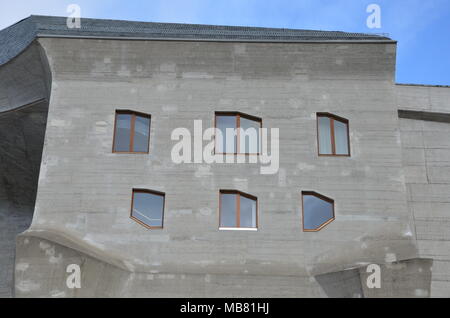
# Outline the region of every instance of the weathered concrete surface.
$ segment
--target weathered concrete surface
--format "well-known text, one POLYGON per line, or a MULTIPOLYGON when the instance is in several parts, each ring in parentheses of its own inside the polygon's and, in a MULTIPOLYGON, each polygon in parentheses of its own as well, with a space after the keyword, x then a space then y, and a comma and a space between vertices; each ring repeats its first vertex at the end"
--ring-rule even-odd
POLYGON ((338 272, 320 275, 315 277, 316 281, 322 286, 327 297, 340 298, 421 298, 430 297, 432 268, 433 261, 430 259, 413 259, 379 265, 380 271, 380 281, 379 286, 374 286, 368 283, 368 281, 373 282, 373 270, 368 271, 365 267, 338 272))
POLYGON ((381 297, 386 298, 423 298, 430 297, 430 293, 432 270, 433 261, 430 259, 415 259, 405 261, 390 263, 381 266, 381 281, 380 288, 369 288, 366 283, 370 274, 363 270, 360 270, 361 279, 364 296, 368 298, 377 298, 381 297))
POLYGON ((403 145, 405 177, 408 190, 408 203, 415 220, 416 232, 420 256, 434 259, 431 294, 432 297, 450 297, 450 137, 450 123, 441 123, 426 121, 406 119, 401 119, 400 124, 402 135, 403 145))
MULTIPOLYGON (((320 286, 314 276, 377 263, 381 264, 417 258, 413 222, 407 207, 394 83, 395 45, 334 43, 323 44, 217 43, 212 42, 126 41, 67 39, 40 39, 48 57, 53 79, 46 138, 40 176, 35 216, 30 231, 23 236, 47 238, 52 245, 71 246, 62 253, 63 262, 57 269, 64 272, 65 255, 79 251, 106 264, 111 264, 132 274, 162 275, 160 296, 190 296, 186 288, 167 283, 167 277, 190 277, 192 284, 209 295, 256 296, 232 285, 247 280, 246 288, 253 290, 260 282, 273 287, 263 295, 304 296, 326 296, 333 284, 320 286), (231 165, 173 164, 170 155, 173 143, 170 139, 171 132, 178 127, 192 128, 194 119, 203 119, 204 129, 213 126, 214 111, 237 111, 263 117, 263 127, 280 128, 280 172, 275 175, 259 175, 259 165, 231 165), (125 108, 150 113, 152 117, 150 155, 119 155, 111 153, 115 109, 125 108), (241 190, 259 197, 259 232, 222 232, 218 230, 218 191, 223 188, 241 190), (317 158, 315 114, 319 111, 334 113, 350 120, 352 158, 317 158), (165 229, 158 231, 149 231, 128 218, 132 187, 147 188, 166 192, 165 229), (301 225, 300 194, 301 190, 314 190, 334 199, 336 203, 336 220, 319 233, 303 233, 301 225), (211 281, 224 286, 217 294, 210 293, 211 281), (216 277, 209 282, 203 277, 216 277)), ((27 263, 30 269, 16 276, 16 292, 23 296, 49 295, 65 283, 65 275, 55 276, 52 285, 42 284, 50 278, 48 266, 53 266, 49 257, 28 257, 29 250, 22 244, 18 244, 16 264, 27 263)), ((115 278, 115 270, 105 270, 105 278, 116 281, 115 285, 93 294, 118 293, 128 289, 125 279, 115 278)), ((136 288, 136 292, 124 295, 154 295, 151 290, 136 288)), ((88 278, 95 274, 94 265, 87 270, 88 278)))
POLYGON ((396 85, 397 95, 397 105, 399 109, 407 110, 424 111, 438 113, 450 113, 450 86, 439 86, 417 85, 399 85, 396 85))
POLYGON ((12 293, 14 265, 14 256, 16 235, 27 229, 30 225, 34 209, 41 158, 44 140, 48 106, 46 99, 48 95, 48 74, 45 70, 45 63, 41 58, 41 51, 38 44, 33 44, 22 54, 7 64, 0 67, 0 297, 10 297, 12 293))
POLYGON ((34 42, 20 55, 6 64, 0 67, 0 113, 30 104, 42 99, 48 99, 50 91, 51 80, 48 65, 42 49, 38 43, 34 42))
POLYGON ((19 297, 358 297, 450 297, 449 219, 450 203, 449 192, 450 124, 397 118, 397 109, 450 114, 450 88, 394 85, 395 44, 305 43, 292 44, 90 40, 74 39, 39 39, 45 51, 36 42, 17 58, 0 68, 0 112, 9 111, 0 115, 0 229, 2 234, 0 284, 0 297, 10 296, 15 236, 27 227, 33 212, 37 178, 40 173, 35 212, 31 228, 17 238, 15 276, 15 294, 19 297), (259 165, 173 164, 170 157, 172 145, 171 132, 178 127, 193 129, 193 120, 202 119, 204 129, 213 126, 214 111, 239 111, 263 118, 263 127, 280 128, 280 169, 277 175, 259 175, 259 165), (111 153, 115 109, 127 108, 152 114, 150 155, 119 155, 111 153), (219 189, 236 189, 256 195, 259 200, 259 232, 222 232, 218 230, 218 193, 219 189), (349 120, 352 157, 348 158, 317 158, 315 112, 332 112, 349 120), (150 232, 129 218, 132 187, 147 188, 166 192, 165 229, 150 232), (313 190, 333 198, 336 204, 336 220, 318 233, 302 233, 300 198, 301 190, 313 190), (365 266, 371 263, 382 264, 382 289, 367 289, 365 266), (82 289, 71 290, 66 287, 66 266, 78 263, 82 269, 82 289), (44 151, 41 158, 50 85, 51 93, 44 151), (41 101, 21 110, 16 108, 41 101))
MULTIPOLYGON (((420 257, 433 259, 431 297, 450 297, 450 123, 427 120, 417 120, 400 118, 400 123, 405 179, 408 191, 408 206, 414 218, 420 257)), ((416 86, 397 85, 397 104, 399 109, 409 110, 427 113, 427 118, 436 120, 435 115, 439 113, 450 114, 450 87, 416 86)))
POLYGON ((331 297, 335 298, 392 297, 429 297, 432 260, 415 259, 382 266, 382 280, 380 289, 368 289, 365 283, 368 275, 362 270, 356 269, 320 275, 313 279, 309 276, 295 275, 296 276, 258 275, 197 274, 167 273, 163 271, 151 273, 145 272, 133 272, 89 256, 73 248, 69 248, 39 237, 39 233, 18 236, 17 245, 17 257, 21 260, 16 263, 16 297, 191 297, 195 298, 214 297, 293 297, 331 297), (69 275, 65 269, 72 264, 79 265, 81 273, 80 288, 69 288, 66 282, 69 275))
POLYGON ((44 135, 48 104, 44 102, 17 111, 0 115, 0 227, 0 297, 6 297, 11 296, 14 264, 15 238, 17 234, 26 230, 30 226, 34 208, 44 135))
POLYGON ((32 236, 19 236, 17 244, 20 262, 16 262, 16 297, 288 297, 293 295, 322 297, 326 296, 315 282, 307 276, 237 275, 167 273, 163 271, 156 273, 149 273, 131 272, 112 265, 47 240, 32 236), (71 264, 79 265, 82 273, 80 289, 69 289, 66 284, 67 276, 66 267, 71 264))
POLYGON ((359 269, 352 269, 333 273, 329 273, 316 276, 315 279, 323 289, 327 297, 336 298, 363 298, 364 296, 360 275, 359 269))

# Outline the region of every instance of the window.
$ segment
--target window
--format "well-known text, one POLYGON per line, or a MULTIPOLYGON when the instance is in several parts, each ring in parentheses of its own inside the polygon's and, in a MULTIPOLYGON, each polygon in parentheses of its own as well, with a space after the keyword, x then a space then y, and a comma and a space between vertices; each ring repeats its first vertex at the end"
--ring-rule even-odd
POLYGON ((303 230, 306 232, 315 232, 319 231, 335 219, 334 208, 334 200, 314 192, 302 192, 303 218, 303 230))
POLYGON ((232 190, 221 190, 219 203, 220 207, 220 229, 243 230, 256 230, 258 225, 257 206, 257 198, 248 194, 232 190))
POLYGON ((257 155, 261 153, 260 128, 262 128, 262 119, 252 116, 237 112, 216 112, 215 117, 215 127, 221 132, 221 136, 216 136, 215 143, 215 154, 238 154, 257 155))
POLYGON ((115 125, 113 144, 113 152, 118 153, 149 153, 149 144, 150 128, 151 116, 149 115, 126 110, 116 110, 115 125))
POLYGON ((323 113, 318 113, 317 116, 318 143, 319 153, 320 156, 350 156, 349 129, 348 120, 331 114, 323 113))
POLYGON ((140 224, 150 229, 159 229, 163 228, 164 205, 165 201, 165 194, 160 192, 150 190, 140 189, 133 189, 132 202, 131 218, 140 224))

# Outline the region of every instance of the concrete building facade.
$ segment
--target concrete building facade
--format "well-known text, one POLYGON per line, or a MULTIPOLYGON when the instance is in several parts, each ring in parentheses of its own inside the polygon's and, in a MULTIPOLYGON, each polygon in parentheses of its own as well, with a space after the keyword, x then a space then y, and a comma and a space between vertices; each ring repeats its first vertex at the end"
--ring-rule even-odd
POLYGON ((167 24, 81 19, 81 29, 68 29, 64 18, 32 16, 0 32, 0 165, 0 226, 2 234, 0 296, 31 297, 450 297, 450 166, 450 88, 446 88, 395 84, 396 41, 381 36, 338 32, 167 24), (279 168, 276 174, 260 174, 260 164, 174 163, 171 156, 174 143, 170 136, 180 126, 194 131, 194 120, 201 120, 204 128, 214 127, 215 112, 239 112, 261 118, 263 128, 279 128, 279 168), (219 228, 219 192, 229 188, 258 197, 258 231, 227 231, 219 228), (149 154, 113 153, 116 110, 124 109, 151 115, 149 154), (329 113, 348 120, 350 156, 318 156, 317 113, 329 113), (163 229, 149 229, 129 218, 133 189, 147 189, 165 193, 163 229), (334 221, 317 232, 305 232, 303 224, 302 191, 314 191, 334 200, 334 221), (67 267, 73 263, 81 269, 81 288, 69 288, 67 267), (381 288, 370 288, 367 266, 374 263, 381 267, 381 288))

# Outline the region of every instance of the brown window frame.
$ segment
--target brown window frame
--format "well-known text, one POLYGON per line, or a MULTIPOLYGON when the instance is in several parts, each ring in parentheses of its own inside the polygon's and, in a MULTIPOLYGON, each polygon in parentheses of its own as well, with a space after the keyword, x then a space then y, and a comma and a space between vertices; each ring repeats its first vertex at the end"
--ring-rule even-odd
POLYGON ((130 218, 139 224, 147 228, 148 229, 163 229, 164 227, 165 204, 165 194, 166 193, 153 190, 138 188, 133 188, 132 191, 131 209, 130 214, 130 218), (134 194, 137 193, 146 193, 154 195, 162 196, 163 198, 162 218, 161 222, 161 226, 151 226, 145 223, 133 216, 134 198, 134 194))
POLYGON ((255 196, 236 190, 220 190, 219 193, 219 230, 236 229, 253 229, 258 230, 259 228, 259 209, 258 198, 255 196), (222 209, 221 211, 222 194, 233 194, 237 195, 236 198, 236 226, 234 227, 226 227, 222 226, 221 221, 222 209), (246 228, 248 227, 241 227, 240 224, 240 196, 243 196, 247 198, 256 202, 256 227, 246 228))
POLYGON ((317 141, 318 155, 324 157, 351 157, 350 134, 349 124, 349 120, 345 118, 329 113, 317 113, 316 125, 317 127, 317 141), (332 151, 332 154, 320 154, 320 147, 319 124, 319 117, 325 117, 330 119, 330 135, 332 151), (336 154, 336 144, 334 128, 334 121, 338 121, 347 125, 347 129, 348 154, 336 154))
POLYGON ((226 153, 216 152, 216 146, 217 148, 216 140, 216 136, 214 136, 214 154, 221 155, 254 155, 258 156, 262 154, 262 148, 261 135, 259 135, 259 140, 260 144, 258 148, 260 149, 258 153, 239 153, 240 147, 240 117, 260 123, 260 129, 262 129, 262 118, 236 111, 226 112, 228 111, 219 111, 215 112, 214 121, 214 126, 217 130, 217 116, 232 116, 236 117, 236 127, 237 131, 236 142, 236 152, 232 153, 226 153))
POLYGON ((116 110, 115 113, 114 129, 112 149, 112 153, 123 154, 149 154, 150 150, 150 144, 151 122, 151 115, 145 113, 129 110, 116 110), (115 151, 116 132, 117 128, 117 118, 119 114, 127 114, 131 115, 130 132, 130 144, 129 151, 115 151), (149 120, 148 144, 146 152, 138 152, 132 151, 134 144, 135 130, 135 126, 136 116, 148 118, 149 120))
POLYGON ((303 232, 318 232, 322 230, 325 227, 334 221, 336 217, 335 212, 335 200, 328 197, 314 191, 302 191, 301 193, 302 209, 302 226, 303 232), (307 195, 314 196, 332 204, 333 217, 329 220, 324 223, 316 229, 313 230, 309 229, 305 229, 304 222, 304 216, 305 212, 304 205, 304 196, 307 195))

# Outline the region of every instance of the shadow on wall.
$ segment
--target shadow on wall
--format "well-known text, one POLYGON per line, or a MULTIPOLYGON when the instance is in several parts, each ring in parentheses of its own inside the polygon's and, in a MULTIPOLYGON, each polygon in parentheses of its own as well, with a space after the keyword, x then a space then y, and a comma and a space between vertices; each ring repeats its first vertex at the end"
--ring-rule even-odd
POLYGON ((13 296, 14 261, 17 235, 29 228, 33 216, 47 120, 49 90, 51 77, 47 62, 39 44, 34 42, 20 55, 0 67, 0 270, 0 297, 9 297, 13 296))
POLYGON ((429 259, 413 259, 381 265, 380 266, 380 288, 369 288, 366 282, 371 276, 372 272, 366 273, 366 267, 315 276, 316 280, 328 297, 335 298, 425 298, 430 297, 432 268, 433 260, 429 259))
POLYGON ((34 209, 44 138, 47 116, 48 105, 46 101, 15 111, 0 115, 0 231, 1 235, 0 252, 0 297, 10 297, 11 293, 14 268, 14 260, 16 236, 27 229, 31 223, 34 209))
POLYGON ((364 298, 361 282, 359 269, 352 269, 354 270, 349 270, 315 276, 316 280, 323 290, 326 295, 331 298, 364 298))

